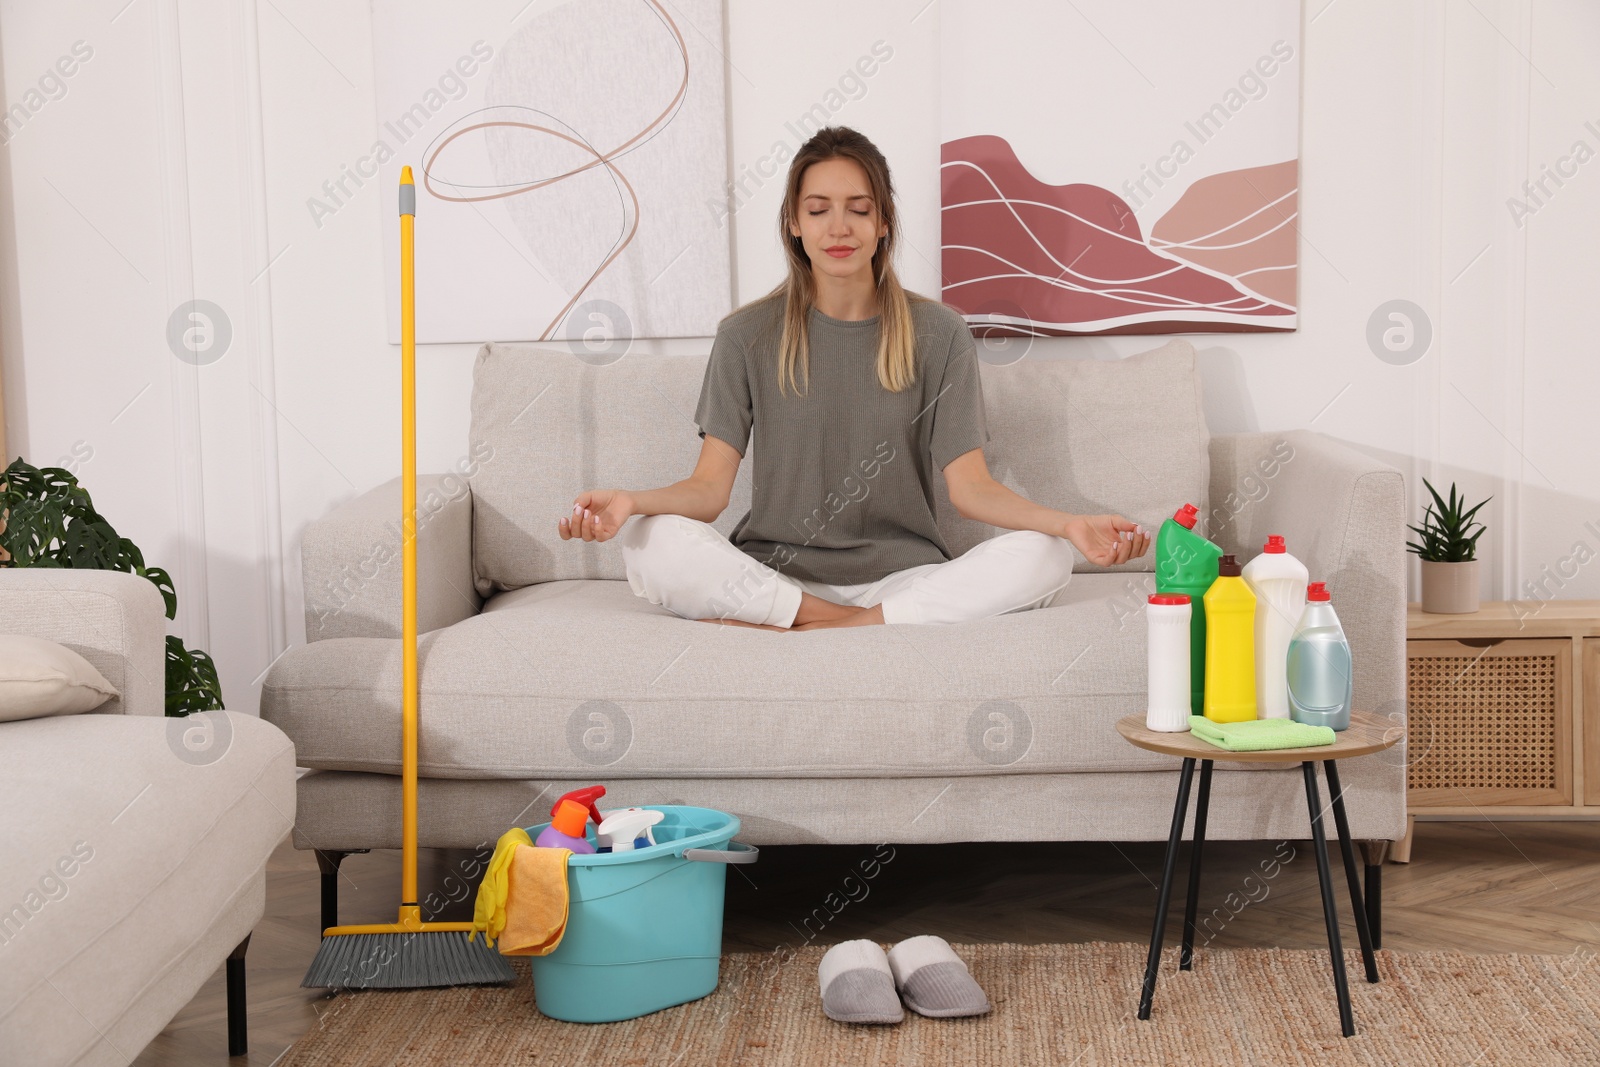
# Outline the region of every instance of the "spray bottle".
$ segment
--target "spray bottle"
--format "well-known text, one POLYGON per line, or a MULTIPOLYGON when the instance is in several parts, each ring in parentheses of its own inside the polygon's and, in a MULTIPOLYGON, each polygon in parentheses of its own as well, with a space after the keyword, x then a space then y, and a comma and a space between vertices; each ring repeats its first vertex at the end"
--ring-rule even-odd
POLYGON ((594 854, 597 848, 586 839, 586 825, 591 818, 598 826, 602 818, 594 802, 606 792, 604 785, 595 785, 563 794, 551 809, 552 822, 534 840, 535 847, 555 847, 566 848, 577 854, 594 854))
POLYGON ((665 813, 659 810, 634 807, 603 812, 604 820, 596 826, 601 852, 625 852, 657 844, 651 828, 664 819, 665 813))

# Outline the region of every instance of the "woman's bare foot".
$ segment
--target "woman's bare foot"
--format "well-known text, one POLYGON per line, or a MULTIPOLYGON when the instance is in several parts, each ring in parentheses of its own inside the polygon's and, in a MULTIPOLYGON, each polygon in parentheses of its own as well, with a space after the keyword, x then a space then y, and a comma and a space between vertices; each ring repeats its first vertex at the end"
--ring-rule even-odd
POLYGON ((733 619, 713 618, 698 620, 704 622, 785 632, 846 626, 866 625, 883 622, 881 606, 874 606, 870 608, 836 604, 806 592, 802 592, 802 600, 793 625, 789 627, 751 623, 733 619))
POLYGON ((879 624, 884 623, 881 604, 868 607, 850 607, 851 614, 837 618, 810 622, 791 627, 795 631, 879 624))
POLYGON ((836 604, 802 590, 801 603, 790 628, 798 629, 818 622, 843 620, 852 616, 863 609, 855 606, 836 604))
POLYGON ((731 626, 739 626, 784 632, 788 632, 788 628, 767 624, 758 624, 746 622, 739 620, 716 618, 695 620, 715 624, 731 626))

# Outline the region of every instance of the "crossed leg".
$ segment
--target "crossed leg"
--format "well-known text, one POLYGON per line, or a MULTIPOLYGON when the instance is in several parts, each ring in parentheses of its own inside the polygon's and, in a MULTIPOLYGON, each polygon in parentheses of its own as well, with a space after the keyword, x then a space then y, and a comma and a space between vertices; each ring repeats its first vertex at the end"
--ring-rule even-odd
POLYGON ((706 523, 674 515, 642 516, 624 527, 619 536, 633 592, 688 619, 781 631, 883 624, 891 608, 897 622, 950 623, 1050 605, 1071 579, 1073 566, 1072 548, 1064 539, 1033 531, 1014 531, 983 542, 954 560, 908 568, 872 582, 855 585, 832 585, 789 577, 752 560, 706 523))

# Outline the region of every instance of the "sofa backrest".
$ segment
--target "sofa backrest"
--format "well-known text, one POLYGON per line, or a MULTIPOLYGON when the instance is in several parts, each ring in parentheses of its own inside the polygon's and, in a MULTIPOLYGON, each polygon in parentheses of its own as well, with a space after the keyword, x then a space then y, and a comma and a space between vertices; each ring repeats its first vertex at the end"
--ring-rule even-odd
MULTIPOLYGON (((1146 526, 1151 532, 1186 503, 1194 503, 1203 517, 1208 513, 1209 433, 1204 419, 1195 350, 1188 340, 1175 337, 1158 349, 1115 360, 1026 358, 1007 366, 983 364, 979 370, 991 440, 983 452, 992 477, 1031 501, 1073 514, 1116 513, 1146 526)), ((938 479, 940 526, 950 552, 957 556, 997 532, 993 527, 959 517, 949 505, 943 481, 938 479)), ((1094 566, 1080 555, 1074 573, 1154 571, 1153 543, 1151 552, 1117 567, 1094 566)))
MULTIPOLYGON (((609 365, 593 365, 569 352, 490 342, 479 349, 474 368, 470 436, 474 449, 491 446, 493 455, 472 474, 474 571, 479 594, 560 579, 626 579, 620 546, 614 538, 604 542, 562 541, 556 524, 583 490, 615 488, 634 490, 661 488, 691 475, 702 447, 693 418, 708 358, 631 354, 609 365)), ((728 507, 713 525, 726 537, 750 506, 750 462, 742 463, 728 507)))
MULTIPOLYGON (((683 479, 693 471, 702 445, 693 418, 708 356, 630 355, 610 365, 595 365, 565 351, 490 342, 480 350, 475 363, 470 435, 474 450, 493 449, 472 476, 474 570, 480 595, 559 579, 626 579, 618 542, 561 541, 556 522, 584 489, 656 489, 683 479)), ((1036 503, 1074 513, 1117 512, 1153 528, 1188 501, 1208 511, 1209 443, 1193 346, 1175 338, 1157 350, 1117 360, 1023 360, 1008 366, 981 364, 980 372, 991 439, 984 454, 995 479, 1036 503)), ((995 528, 959 517, 950 506, 942 478, 936 481, 939 526, 955 556, 997 532, 995 528)), ((726 537, 750 507, 750 463, 746 457, 726 510, 713 525, 726 537)), ((1152 571, 1154 552, 1116 568, 1097 567, 1080 558, 1078 571, 1152 571)))

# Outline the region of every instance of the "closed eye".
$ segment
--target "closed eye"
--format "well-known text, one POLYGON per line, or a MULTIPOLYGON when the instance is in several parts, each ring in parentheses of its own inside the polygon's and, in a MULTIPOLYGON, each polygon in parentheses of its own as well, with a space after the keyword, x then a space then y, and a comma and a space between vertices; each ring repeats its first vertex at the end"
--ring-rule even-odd
MULTIPOLYGON (((859 214, 857 215, 865 216, 869 214, 869 212, 862 210, 856 210, 852 209, 852 213, 859 214)), ((810 211, 807 213, 814 216, 824 213, 824 210, 816 210, 810 211)))

